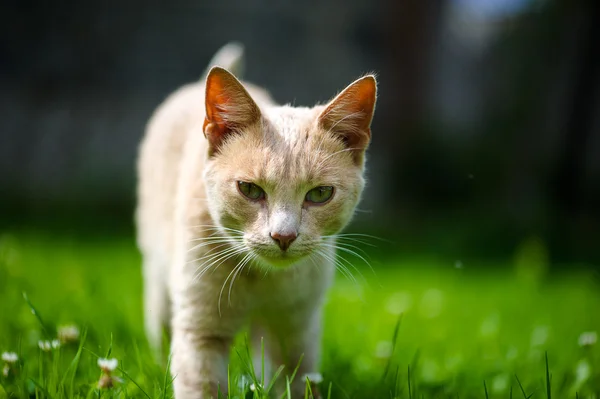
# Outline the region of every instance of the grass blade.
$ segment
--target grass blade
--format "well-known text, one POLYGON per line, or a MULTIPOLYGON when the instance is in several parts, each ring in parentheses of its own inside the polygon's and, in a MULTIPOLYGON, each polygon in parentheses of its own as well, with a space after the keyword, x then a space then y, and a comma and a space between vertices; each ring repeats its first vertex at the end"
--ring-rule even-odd
POLYGON ((548 355, 546 350, 545 355, 545 362, 546 382, 547 399, 551 399, 551 385, 549 369, 548 355))
POLYGON ((269 394, 269 393, 285 368, 284 364, 283 366, 282 364, 276 371, 273 375, 271 381, 266 389, 265 394, 269 394))
POLYGON ((409 399, 412 399, 412 392, 411 381, 410 364, 408 367, 408 376, 407 374, 408 383, 409 399))
POLYGON ((23 297, 28 306, 40 325, 43 333, 46 339, 49 339, 50 337, 48 330, 46 327, 46 325, 37 310, 30 301, 26 292, 23 292, 23 297))
POLYGON ((532 392, 532 394, 528 396, 525 391, 517 375, 515 373, 515 377, 518 383, 524 398, 527 399, 529 399, 533 394, 532 392))
POLYGON ((110 342, 109 347, 107 351, 107 353, 105 357, 107 359, 109 359, 112 352, 113 346, 113 335, 111 331, 110 338, 110 342))
POLYGON ((36 388, 40 390, 48 398, 52 398, 52 395, 47 391, 45 387, 44 387, 34 379, 30 378, 29 380, 36 386, 36 388))
POLYGON ((59 388, 60 386, 63 391, 66 380, 71 372, 70 389, 70 397, 74 397, 74 385, 75 377, 80 360, 83 349, 87 335, 87 329, 84 329, 81 336, 77 351, 73 359, 70 363, 59 384, 59 388))
POLYGON ((287 399, 291 399, 291 393, 290 380, 286 375, 286 390, 285 394, 287 398, 287 399))
POLYGON ((299 359, 298 363, 293 371, 291 376, 288 379, 286 376, 288 386, 287 389, 288 392, 285 393, 279 398, 282 399, 285 395, 287 393, 289 399, 290 395, 289 390, 289 386, 293 381, 296 376, 296 375, 304 356, 304 354, 302 354, 299 359))
POLYGON ((392 339, 392 347, 391 351, 390 356, 386 364, 381 380, 382 384, 385 379, 386 378, 392 363, 393 354, 394 354, 396 346, 400 328, 403 315, 404 314, 400 314, 396 323, 393 334, 392 339))
POLYGON ((264 337, 261 336, 261 387, 265 387, 265 354, 264 337))
POLYGON ((486 399, 489 399, 489 397, 486 384, 486 383, 484 379, 483 384, 484 388, 485 396, 486 399))
POLYGON ((172 384, 173 380, 173 378, 169 378, 170 376, 170 371, 169 373, 171 361, 171 354, 169 354, 167 361, 167 363, 165 373, 163 384, 163 390, 162 399, 167 399, 167 393, 168 387, 172 384))

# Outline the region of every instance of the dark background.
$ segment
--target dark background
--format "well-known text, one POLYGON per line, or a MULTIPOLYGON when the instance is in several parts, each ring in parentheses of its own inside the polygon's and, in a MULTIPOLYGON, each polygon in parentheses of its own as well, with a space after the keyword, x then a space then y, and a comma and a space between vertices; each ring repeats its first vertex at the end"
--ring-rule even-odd
POLYGON ((526 243, 537 242, 555 266, 567 262, 600 264, 600 19, 598 1, 501 0, 317 1, 152 1, 56 2, 4 0, 0 8, 0 229, 17 229, 24 226, 77 233, 132 234, 135 197, 135 162, 137 146, 150 113, 167 95, 181 85, 199 78, 214 52, 231 39, 246 45, 246 79, 268 88, 279 102, 307 105, 325 101, 363 73, 375 70, 379 78, 379 95, 369 159, 369 186, 353 229, 393 240, 392 252, 429 254, 459 259, 512 257, 526 243))

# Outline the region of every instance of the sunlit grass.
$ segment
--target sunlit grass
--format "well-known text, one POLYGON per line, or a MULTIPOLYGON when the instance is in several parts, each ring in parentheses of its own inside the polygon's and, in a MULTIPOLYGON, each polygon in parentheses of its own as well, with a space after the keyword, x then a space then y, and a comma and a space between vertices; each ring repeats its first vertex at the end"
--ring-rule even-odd
MULTIPOLYGON (((513 263, 493 265, 493 269, 469 262, 401 258, 395 261, 374 262, 375 275, 366 267, 362 271, 367 281, 356 283, 339 276, 326 305, 325 329, 321 392, 324 397, 339 398, 600 398, 600 358, 596 336, 600 325, 600 285, 596 274, 580 270, 547 276, 538 243, 526 243, 513 263)), ((172 398, 172 380, 165 367, 154 364, 142 331, 140 260, 131 238, 103 240, 21 233, 1 236, 0 247, 0 352, 13 352, 19 359, 14 362, 1 361, 0 399, 8 397, 67 398, 127 397, 172 398), (118 360, 116 370, 102 370, 97 363, 102 358, 118 360), (64 325, 78 326, 79 335, 66 340, 64 325)), ((252 371, 243 334, 232 351, 228 397, 263 398, 273 387, 252 371)), ((285 381, 286 369, 277 377, 285 381)))

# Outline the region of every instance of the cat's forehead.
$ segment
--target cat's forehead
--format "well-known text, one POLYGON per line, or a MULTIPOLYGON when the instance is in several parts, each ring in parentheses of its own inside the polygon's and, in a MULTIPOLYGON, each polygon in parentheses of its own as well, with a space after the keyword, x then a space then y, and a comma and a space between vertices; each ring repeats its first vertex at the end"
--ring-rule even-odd
POLYGON ((321 111, 319 108, 295 108, 288 106, 282 106, 263 111, 263 123, 258 130, 248 131, 237 136, 230 142, 222 156, 231 171, 241 179, 246 179, 270 186, 275 185, 279 186, 303 184, 342 179, 347 173, 356 174, 350 154, 344 151, 344 144, 333 136, 319 128, 317 119, 321 111))
POLYGON ((313 133, 318 115, 318 108, 294 107, 285 104, 285 106, 273 107, 263 111, 263 116, 265 123, 266 134, 272 135, 273 140, 281 139, 287 142, 293 142, 307 139, 307 134, 313 133))

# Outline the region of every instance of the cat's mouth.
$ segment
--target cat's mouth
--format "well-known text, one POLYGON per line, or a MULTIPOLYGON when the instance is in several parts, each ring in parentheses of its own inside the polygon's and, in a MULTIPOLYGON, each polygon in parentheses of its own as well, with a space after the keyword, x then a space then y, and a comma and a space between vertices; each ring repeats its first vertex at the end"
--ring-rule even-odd
POLYGON ((259 263, 268 268, 282 269, 290 267, 307 258, 315 249, 303 242, 299 243, 295 242, 288 247, 282 249, 278 246, 271 243, 255 240, 250 238, 246 238, 244 244, 248 251, 255 256, 252 257, 259 263))
POLYGON ((269 266, 277 268, 284 268, 289 267, 293 265, 305 257, 303 256, 297 256, 284 252, 279 256, 259 256, 263 262, 269 266))
POLYGON ((309 254, 302 251, 291 251, 269 250, 265 251, 264 249, 251 249, 257 255, 257 259, 261 263, 268 267, 277 268, 285 268, 290 267, 302 260, 309 254))

